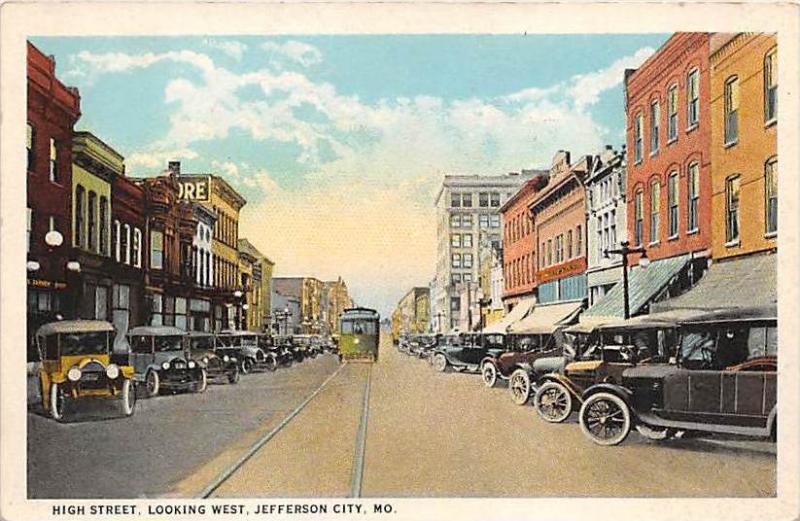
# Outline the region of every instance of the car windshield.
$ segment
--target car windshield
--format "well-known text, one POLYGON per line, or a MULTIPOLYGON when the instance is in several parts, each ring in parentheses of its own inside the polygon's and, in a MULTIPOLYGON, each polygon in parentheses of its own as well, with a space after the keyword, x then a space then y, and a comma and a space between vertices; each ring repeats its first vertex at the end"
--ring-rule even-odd
POLYGON ((209 336, 198 336, 196 337, 192 337, 190 341, 191 348, 194 350, 208 350, 213 348, 213 337, 209 336))
POLYGON ((103 332, 81 332, 61 334, 60 341, 60 348, 62 356, 106 353, 108 350, 109 332, 101 331, 103 332))
POLYGON ((174 336, 158 336, 154 338, 156 352, 162 351, 174 351, 182 349, 182 336, 174 336))

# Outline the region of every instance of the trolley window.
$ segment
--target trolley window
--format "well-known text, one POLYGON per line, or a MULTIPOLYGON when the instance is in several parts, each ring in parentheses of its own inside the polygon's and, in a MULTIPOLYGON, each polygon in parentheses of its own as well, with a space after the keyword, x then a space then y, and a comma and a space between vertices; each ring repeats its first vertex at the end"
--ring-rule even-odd
POLYGON ((374 321, 368 320, 344 320, 342 323, 342 334, 369 335, 375 335, 377 331, 376 324, 374 321))

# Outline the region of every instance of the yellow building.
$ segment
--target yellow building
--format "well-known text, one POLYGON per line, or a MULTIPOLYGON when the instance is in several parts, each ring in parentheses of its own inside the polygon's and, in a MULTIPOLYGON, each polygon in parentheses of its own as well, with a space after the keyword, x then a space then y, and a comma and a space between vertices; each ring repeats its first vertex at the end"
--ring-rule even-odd
POLYGON ((774 35, 755 33, 716 34, 712 37, 710 62, 712 139, 711 146, 712 204, 712 253, 714 259, 722 259, 758 252, 770 251, 776 249, 777 229, 777 42, 774 35))
POLYGON ((428 332, 430 316, 430 291, 428 287, 414 287, 405 294, 400 300, 392 317, 393 331, 397 328, 399 333, 423 333, 428 332))
POLYGON ((245 238, 240 238, 238 242, 239 254, 239 268, 245 290, 245 297, 247 301, 247 322, 249 330, 260 331, 266 331, 268 327, 271 305, 271 282, 274 263, 260 252, 256 247, 245 238))
POLYGON ((345 281, 340 277, 335 281, 329 281, 323 282, 322 308, 322 313, 324 326, 329 333, 339 334, 339 317, 344 310, 352 306, 352 301, 345 281))

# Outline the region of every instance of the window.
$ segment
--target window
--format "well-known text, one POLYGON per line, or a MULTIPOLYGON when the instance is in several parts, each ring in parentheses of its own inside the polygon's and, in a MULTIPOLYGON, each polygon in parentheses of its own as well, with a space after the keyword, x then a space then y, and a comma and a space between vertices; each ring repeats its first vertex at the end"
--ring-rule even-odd
POLYGON ((450 224, 452 228, 459 228, 461 224, 461 219, 459 214, 452 214, 450 217, 450 224))
POLYGON ((460 311, 460 298, 458 297, 451 297, 450 302, 450 308, 452 312, 456 312, 460 311))
POLYGON ((455 192, 451 193, 451 207, 452 207, 456 208, 461 206, 461 194, 458 192, 455 192))
POLYGON ((658 100, 651 102, 650 113, 650 154, 654 155, 658 152, 659 144, 660 116, 660 104, 658 100))
POLYGON ((616 230, 616 212, 612 208, 610 215, 610 246, 614 247, 617 243, 616 230))
POLYGON ((778 221, 778 197, 777 174, 777 159, 773 158, 766 163, 765 170, 765 182, 766 234, 773 234, 777 233, 778 221))
POLYGON ((560 263, 564 260, 563 253, 564 255, 563 244, 563 234, 559 234, 556 238, 556 263, 560 263))
POLYGON ((687 175, 688 187, 687 227, 689 232, 696 232, 699 228, 699 168, 697 162, 689 164, 687 175))
POLYGON ((740 179, 738 175, 726 178, 726 243, 738 243, 739 239, 739 208, 740 186, 740 179))
POLYGON ((641 245, 643 240, 643 199, 643 192, 640 190, 635 193, 634 202, 634 239, 637 246, 641 245))
POLYGON ((678 234, 678 172, 672 172, 668 178, 668 232, 669 238, 675 238, 678 234))
POLYGON ((99 217, 99 253, 104 256, 108 255, 109 238, 108 236, 109 232, 108 221, 108 198, 104 196, 100 196, 99 217))
POLYGON ((75 221, 74 242, 76 247, 83 248, 85 240, 84 227, 85 219, 84 215, 85 211, 85 190, 83 186, 79 184, 76 188, 75 195, 75 221))
POLYGON ((108 316, 108 287, 99 285, 95 287, 95 311, 94 318, 98 320, 107 320, 108 316))
POLYGON ((453 233, 452 235, 451 233, 451 247, 461 247, 461 235, 457 233, 453 233))
POLYGON ((457 273, 455 273, 451 275, 451 282, 453 285, 457 284, 461 282, 461 275, 457 273))
POLYGON ((29 121, 27 124, 26 135, 27 164, 27 171, 34 171, 35 149, 35 138, 36 136, 35 129, 29 121))
POLYGON ((499 228, 500 226, 500 215, 494 214, 490 216, 490 224, 491 228, 499 228))
POLYGON ((473 245, 473 238, 472 234, 468 233, 462 235, 462 241, 463 247, 467 248, 471 248, 473 245))
POLYGON ((466 214, 462 216, 462 227, 467 228, 471 228, 473 224, 472 214, 466 214))
POLYGON ((33 227, 33 211, 29 206, 27 209, 27 252, 30 252, 31 240, 32 233, 33 227))
POLYGON ((738 140, 738 109, 739 99, 738 77, 732 77, 727 80, 725 84, 724 91, 724 141, 725 146, 735 144, 738 140))
POLYGON ((659 223, 660 201, 660 183, 656 180, 651 181, 650 194, 650 227, 649 234, 651 243, 655 243, 659 241, 659 223))
POLYGON ((576 229, 576 256, 582 256, 582 245, 583 234, 582 225, 578 225, 576 229))
POLYGON ((93 191, 89 191, 88 198, 88 238, 87 247, 89 251, 95 252, 97 247, 97 194, 93 191))
POLYGON ((547 264, 548 266, 552 265, 552 239, 548 239, 547 244, 547 264))
POLYGON ((136 267, 141 267, 141 250, 142 246, 141 242, 142 238, 142 234, 141 230, 135 226, 133 236, 133 250, 132 254, 133 260, 133 265, 136 267))
POLYGON ((499 207, 500 205, 500 193, 498 192, 493 192, 490 194, 491 200, 491 206, 494 207, 499 207))
POLYGON ((150 267, 153 269, 163 269, 163 264, 164 254, 163 249, 164 245, 163 240, 163 232, 153 230, 155 231, 151 231, 150 240, 150 252, 151 250, 150 267))
POLYGON ((687 122, 689 129, 693 128, 699 124, 699 72, 697 69, 693 69, 687 76, 687 122))
POLYGON ((479 195, 479 206, 482 207, 488 207, 489 205, 489 196, 488 192, 480 192, 479 195))
POLYGON ((122 252, 124 256, 124 263, 130 265, 131 263, 131 229, 129 224, 125 223, 123 226, 122 252))
POLYGON ((472 207, 472 193, 465 193, 463 194, 462 195, 462 206, 466 208, 468 207, 472 207))
POLYGON ((635 163, 639 163, 642 161, 643 149, 643 139, 642 132, 643 122, 643 118, 641 114, 636 116, 634 123, 634 155, 635 163))
POLYGON ((667 99, 668 107, 668 143, 676 140, 678 135, 677 131, 678 125, 678 95, 677 86, 673 85, 668 91, 667 99))
MULTIPOLYGON (((481 214, 479 217, 479 226, 481 229, 485 229, 489 228, 490 221, 489 216, 488 214, 481 214)), ((519 230, 517 228, 517 234, 519 230)))
POLYGON ((49 155, 50 159, 49 166, 49 178, 51 182, 59 182, 59 174, 57 164, 57 144, 55 140, 51 138, 50 141, 50 150, 49 155))
POLYGON ((766 123, 771 123, 775 121, 777 117, 777 49, 772 49, 765 58, 764 67, 764 118, 766 123))
POLYGON ((461 268, 461 254, 456 253, 451 255, 451 267, 454 268, 461 268))
POLYGON ((120 247, 121 225, 119 220, 114 220, 113 233, 114 251, 115 249, 114 255, 116 262, 120 262, 121 259, 120 254, 120 247))
POLYGON ((472 268, 473 264, 473 254, 469 253, 467 253, 463 255, 463 268, 472 268))
POLYGON ((472 280, 472 274, 470 273, 464 273, 463 276, 463 281, 466 282, 471 282, 472 280))
POLYGON ((569 230, 567 234, 567 258, 569 259, 573 258, 573 231, 569 230))

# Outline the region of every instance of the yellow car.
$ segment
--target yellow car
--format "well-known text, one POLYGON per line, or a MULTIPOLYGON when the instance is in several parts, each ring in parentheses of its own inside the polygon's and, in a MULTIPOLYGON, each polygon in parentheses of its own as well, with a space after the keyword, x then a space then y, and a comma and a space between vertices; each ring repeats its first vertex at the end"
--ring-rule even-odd
POLYGON ((36 344, 42 364, 39 374, 40 391, 43 409, 55 420, 62 422, 65 418, 66 405, 70 402, 92 397, 107 398, 118 398, 122 415, 128 417, 134 413, 136 394, 133 380, 134 368, 126 365, 120 366, 111 362, 111 349, 114 333, 114 327, 109 322, 94 320, 75 320, 48 323, 37 329, 36 344))

